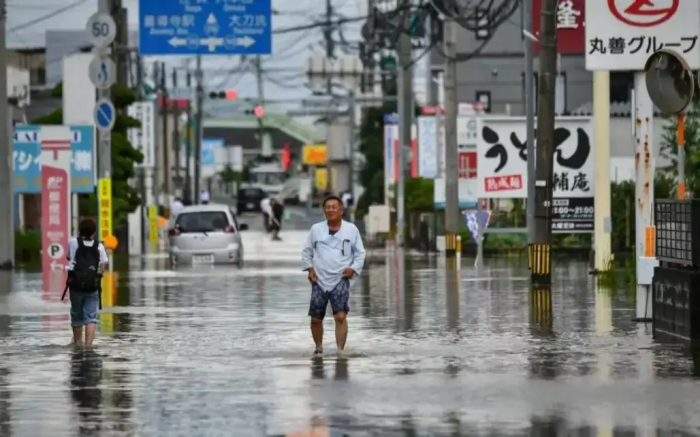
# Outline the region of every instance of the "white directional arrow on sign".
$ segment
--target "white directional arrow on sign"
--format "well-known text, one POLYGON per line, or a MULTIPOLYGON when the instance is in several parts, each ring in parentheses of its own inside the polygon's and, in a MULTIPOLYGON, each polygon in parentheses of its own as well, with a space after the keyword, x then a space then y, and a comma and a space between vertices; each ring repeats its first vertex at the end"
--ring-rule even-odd
POLYGON ((242 38, 237 38, 236 41, 237 45, 245 47, 248 47, 252 46, 255 42, 255 40, 248 36, 246 36, 242 38))
POLYGON ((224 39, 222 38, 216 38, 210 37, 212 38, 205 38, 200 40, 200 44, 204 46, 208 46, 210 52, 211 52, 215 51, 218 46, 224 45, 224 39))
MULTIPOLYGON (((213 37, 200 39, 199 44, 203 46, 207 46, 211 52, 216 51, 217 47, 221 46, 225 44, 233 47, 233 45, 248 48, 255 44, 255 40, 249 36, 236 38, 232 37, 223 38, 213 37)), ((168 42, 172 47, 180 47, 188 45, 191 41, 183 38, 172 37, 168 42)))

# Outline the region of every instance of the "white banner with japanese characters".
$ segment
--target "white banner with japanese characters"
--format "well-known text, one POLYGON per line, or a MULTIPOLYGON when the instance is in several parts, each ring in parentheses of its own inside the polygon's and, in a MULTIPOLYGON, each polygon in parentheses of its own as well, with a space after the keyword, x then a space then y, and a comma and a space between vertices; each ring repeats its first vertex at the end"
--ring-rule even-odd
MULTIPOLYGON (((527 198, 527 142, 525 117, 484 117, 482 121, 481 132, 477 147, 477 157, 478 167, 477 172, 478 194, 480 198, 527 198)), ((592 143, 593 129, 591 119, 587 117, 557 117, 555 123, 553 181, 555 198, 585 198, 594 196, 594 159, 592 143)))
POLYGON ((155 153, 155 102, 149 101, 143 102, 136 102, 129 106, 128 111, 129 116, 141 122, 141 128, 129 128, 127 133, 128 139, 134 148, 140 151, 144 156, 143 163, 137 166, 143 168, 155 168, 155 153))
POLYGON ((694 0, 606 0, 586 0, 585 6, 586 22, 586 69, 592 71, 600 70, 611 71, 642 71, 649 56, 662 48, 674 50, 686 59, 691 69, 700 69, 700 45, 698 39, 700 32, 700 1, 694 0))

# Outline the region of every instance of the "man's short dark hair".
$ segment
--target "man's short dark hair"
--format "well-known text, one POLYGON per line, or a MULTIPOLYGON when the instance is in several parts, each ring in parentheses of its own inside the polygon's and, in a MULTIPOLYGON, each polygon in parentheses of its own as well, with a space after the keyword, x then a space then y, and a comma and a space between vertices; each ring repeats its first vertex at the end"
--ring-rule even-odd
POLYGON ((91 219, 83 219, 79 224, 78 230, 81 237, 86 238, 91 238, 95 235, 97 231, 97 227, 95 221, 91 219))
POLYGON ((330 201, 337 201, 342 207, 343 205, 343 203, 339 196, 331 195, 325 198, 323 202, 323 206, 325 209, 326 204, 330 201))

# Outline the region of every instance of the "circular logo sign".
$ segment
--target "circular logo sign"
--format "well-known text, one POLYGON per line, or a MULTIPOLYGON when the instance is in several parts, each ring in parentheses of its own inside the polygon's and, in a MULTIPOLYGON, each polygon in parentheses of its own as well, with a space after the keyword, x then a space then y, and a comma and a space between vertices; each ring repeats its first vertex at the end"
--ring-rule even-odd
POLYGON ((679 0, 608 0, 608 6, 613 15, 620 21, 626 24, 637 27, 652 27, 664 23, 674 16, 679 7, 679 0))
POLYGON ((64 258, 65 254, 63 247, 60 243, 53 242, 55 243, 51 243, 48 249, 50 257, 55 260, 58 260, 64 258))

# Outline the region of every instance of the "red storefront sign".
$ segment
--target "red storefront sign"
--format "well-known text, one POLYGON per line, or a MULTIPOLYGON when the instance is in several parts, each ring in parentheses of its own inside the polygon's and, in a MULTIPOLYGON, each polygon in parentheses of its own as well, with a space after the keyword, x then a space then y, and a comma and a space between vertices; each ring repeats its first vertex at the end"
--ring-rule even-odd
MULTIPOLYGON (((584 54, 586 49, 585 28, 585 0, 559 0, 556 16, 558 53, 563 54, 584 54)), ((533 28, 534 34, 538 37, 540 36, 541 20, 541 8, 542 0, 533 0, 533 28)), ((535 55, 539 53, 540 48, 538 43, 533 43, 535 55)))
POLYGON ((458 156, 458 161, 459 179, 473 179, 477 177, 477 151, 459 151, 458 156))

